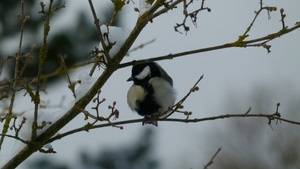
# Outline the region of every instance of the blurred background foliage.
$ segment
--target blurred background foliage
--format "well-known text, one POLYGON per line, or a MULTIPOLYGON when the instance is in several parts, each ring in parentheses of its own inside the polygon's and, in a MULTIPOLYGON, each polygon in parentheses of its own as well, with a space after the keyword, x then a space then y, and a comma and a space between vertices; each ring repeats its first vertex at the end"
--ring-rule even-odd
MULTIPOLYGON (((66 13, 64 12, 68 6, 68 2, 61 0, 54 1, 54 6, 66 2, 66 8, 61 9, 52 15, 50 22, 51 29, 48 39, 48 55, 43 68, 43 74, 48 74, 53 72, 60 66, 61 60, 59 54, 67 55, 65 62, 67 66, 73 65, 77 63, 85 62, 88 60, 89 50, 94 49, 99 42, 96 29, 92 19, 86 11, 80 10, 76 11, 75 16, 69 17, 70 13, 66 13), (57 28, 56 24, 58 20, 64 18, 74 18, 74 24, 61 26, 57 28)), ((25 13, 23 14, 30 16, 30 20, 25 25, 24 37, 22 50, 24 54, 29 53, 32 57, 22 62, 27 65, 26 69, 23 74, 23 77, 33 78, 36 74, 38 66, 38 62, 37 57, 42 39, 43 29, 43 14, 37 13, 41 10, 40 1, 32 0, 25 0, 25 13)), ((20 1, 2 0, 0 2, 0 58, 11 56, 13 56, 17 53, 20 34, 20 22, 17 16, 21 14, 21 8, 20 1)), ((99 16, 101 15, 100 24, 109 22, 111 16, 113 11, 113 6, 108 7, 106 6, 95 6, 99 16)), ((9 62, 8 66, 4 67, 8 69, 8 77, 12 77, 14 67, 13 62, 9 62)), ((121 26, 118 18, 113 24, 117 26, 121 26)), ((47 5, 48 1, 43 2, 47 5)), ((70 22, 65 21, 67 25, 70 22)))
POLYGON ((93 154, 90 152, 81 152, 78 156, 79 159, 75 162, 77 167, 61 162, 56 162, 59 160, 50 160, 49 158, 45 158, 31 163, 28 168, 33 169, 75 169, 73 168, 82 169, 159 169, 159 162, 158 158, 154 154, 155 144, 155 136, 153 132, 149 127, 145 130, 141 130, 143 131, 140 136, 136 137, 134 141, 130 145, 124 144, 119 146, 109 147, 105 149, 99 150, 98 153, 93 154))
MULTIPOLYGON (((213 165, 209 168, 214 169, 271 169, 296 169, 300 168, 300 148, 297 144, 300 142, 299 127, 300 126, 288 124, 280 121, 272 121, 269 126, 268 119, 262 118, 257 119, 245 118, 239 118, 237 119, 231 119, 226 123, 226 127, 214 131, 210 141, 212 147, 222 146, 222 150, 216 158, 213 165)), ((271 114, 276 112, 277 96, 277 89, 264 85, 260 85, 253 88, 252 91, 245 95, 238 94, 232 91, 224 101, 226 106, 221 109, 225 112, 232 113, 242 113, 241 108, 246 106, 244 104, 251 105, 251 109, 250 113, 267 113, 271 114)), ((284 101, 279 108, 279 112, 284 118, 291 119, 299 117, 300 99, 295 93, 291 93, 289 89, 285 95, 279 97, 284 101)), ((207 152, 211 154, 212 150, 208 150, 207 152)), ((286 85, 291 86, 293 85, 287 83, 286 85)))

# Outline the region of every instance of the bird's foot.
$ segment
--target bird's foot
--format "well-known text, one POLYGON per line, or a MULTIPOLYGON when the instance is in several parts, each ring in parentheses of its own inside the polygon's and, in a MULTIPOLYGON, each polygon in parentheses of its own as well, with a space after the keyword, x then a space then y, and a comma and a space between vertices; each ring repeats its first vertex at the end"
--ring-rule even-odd
POLYGON ((157 127, 158 127, 158 123, 156 119, 157 118, 153 116, 149 116, 145 115, 143 121, 142 120, 142 125, 151 124, 157 127))

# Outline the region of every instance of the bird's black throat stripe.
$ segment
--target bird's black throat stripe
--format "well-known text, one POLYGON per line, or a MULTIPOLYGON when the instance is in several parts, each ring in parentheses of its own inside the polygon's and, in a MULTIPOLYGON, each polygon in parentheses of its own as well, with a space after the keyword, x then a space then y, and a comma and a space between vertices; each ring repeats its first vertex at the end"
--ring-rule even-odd
POLYGON ((138 109, 136 109, 139 115, 143 116, 147 115, 151 115, 158 112, 158 110, 161 106, 156 103, 154 96, 154 92, 153 87, 149 84, 145 85, 141 85, 147 93, 145 99, 142 101, 136 101, 138 106, 138 109))

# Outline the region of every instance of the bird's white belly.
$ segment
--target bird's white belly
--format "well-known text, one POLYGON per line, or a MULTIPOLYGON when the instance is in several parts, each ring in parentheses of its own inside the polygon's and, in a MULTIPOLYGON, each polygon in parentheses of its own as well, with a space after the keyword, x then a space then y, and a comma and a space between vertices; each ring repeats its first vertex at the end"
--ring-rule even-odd
POLYGON ((127 100, 129 107, 133 110, 137 110, 138 108, 136 103, 138 103, 135 101, 139 100, 138 101, 144 100, 145 97, 147 93, 145 91, 141 86, 137 85, 135 85, 133 84, 128 91, 127 96, 127 100))

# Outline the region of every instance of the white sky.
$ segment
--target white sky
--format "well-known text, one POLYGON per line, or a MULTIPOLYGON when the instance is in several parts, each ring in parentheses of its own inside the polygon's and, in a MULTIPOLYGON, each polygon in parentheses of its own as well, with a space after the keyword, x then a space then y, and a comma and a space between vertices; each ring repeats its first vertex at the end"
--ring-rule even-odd
MULTIPOLYGON (((200 91, 192 95, 185 105, 189 110, 193 111, 193 117, 205 117, 220 114, 226 114, 232 112, 223 112, 225 98, 233 91, 240 94, 242 105, 240 114, 245 112, 251 105, 248 98, 249 91, 258 85, 263 84, 280 89, 276 91, 275 97, 269 99, 274 100, 274 110, 276 102, 282 102, 281 110, 285 109, 287 93, 300 93, 300 87, 300 56, 300 31, 297 30, 270 43, 272 52, 268 54, 264 48, 235 48, 197 54, 166 61, 158 62, 168 72, 173 79, 179 98, 183 96, 200 76, 204 73, 204 79, 199 83, 200 91)), ((220 3, 216 0, 207 0, 206 5, 211 8, 212 12, 201 12, 198 17, 197 28, 190 24, 191 29, 186 36, 175 32, 173 26, 182 19, 181 10, 176 9, 156 19, 146 27, 137 40, 133 47, 151 40, 155 38, 156 42, 149 45, 125 58, 123 62, 138 59, 143 59, 173 53, 213 46, 235 41, 245 30, 254 17, 254 10, 258 10, 258 1, 250 1, 232 0, 220 3)), ((213 153, 218 149, 215 145, 222 146, 222 141, 215 141, 214 146, 207 141, 213 138, 209 134, 226 127, 227 121, 223 120, 192 124, 159 122, 159 127, 154 129, 156 133, 157 156, 163 158, 163 168, 168 169, 175 168, 194 168, 205 165, 213 153), (212 151, 207 155, 208 146, 212 151)), ((141 131, 151 126, 142 127, 141 124, 124 125, 124 130, 113 128, 99 129, 73 135, 53 143, 54 148, 58 153, 54 155, 46 155, 35 153, 30 159, 34 159, 48 156, 72 163, 74 159, 78 158, 77 152, 84 150, 95 152, 102 147, 112 147, 125 144, 134 141, 141 131)), ((117 101, 117 107, 120 111, 120 120, 139 118, 137 114, 131 112, 126 103, 126 93, 131 84, 125 81, 130 75, 131 68, 125 68, 116 72, 102 89, 102 97, 107 98, 103 110, 113 101, 117 101)), ((268 20, 268 16, 266 12, 257 18, 259 19, 249 37, 252 38, 276 31, 281 27, 279 12, 271 13, 272 20, 268 20)), ((277 0, 265 0, 264 3, 270 6, 275 5, 279 8, 283 7, 287 15, 286 25, 293 26, 296 21, 300 19, 299 7, 300 0, 281 1, 277 0)), ((92 17, 87 1, 68 1, 64 10, 65 14, 57 24, 57 29, 66 25, 80 8, 84 10, 92 17)), ((64 82, 49 88, 49 93, 45 99, 56 105, 63 94, 68 95, 66 99, 72 99, 71 93, 66 90, 68 84, 64 82)), ((129 29, 133 28, 138 14, 132 10, 139 3, 131 4, 122 11, 122 23, 129 29)), ((64 132, 81 124, 82 115, 64 128, 64 132)), ((29 104, 22 100, 22 104, 17 110, 27 109, 29 104)), ((108 4, 112 1, 95 1, 95 6, 99 3, 108 4)), ((26 169, 26 163, 17 168, 26 169)), ((73 74, 73 80, 77 77, 78 72, 73 74)), ((256 113, 254 108, 251 113, 256 113)), ((200 4, 199 0, 194 2, 200 4)))

